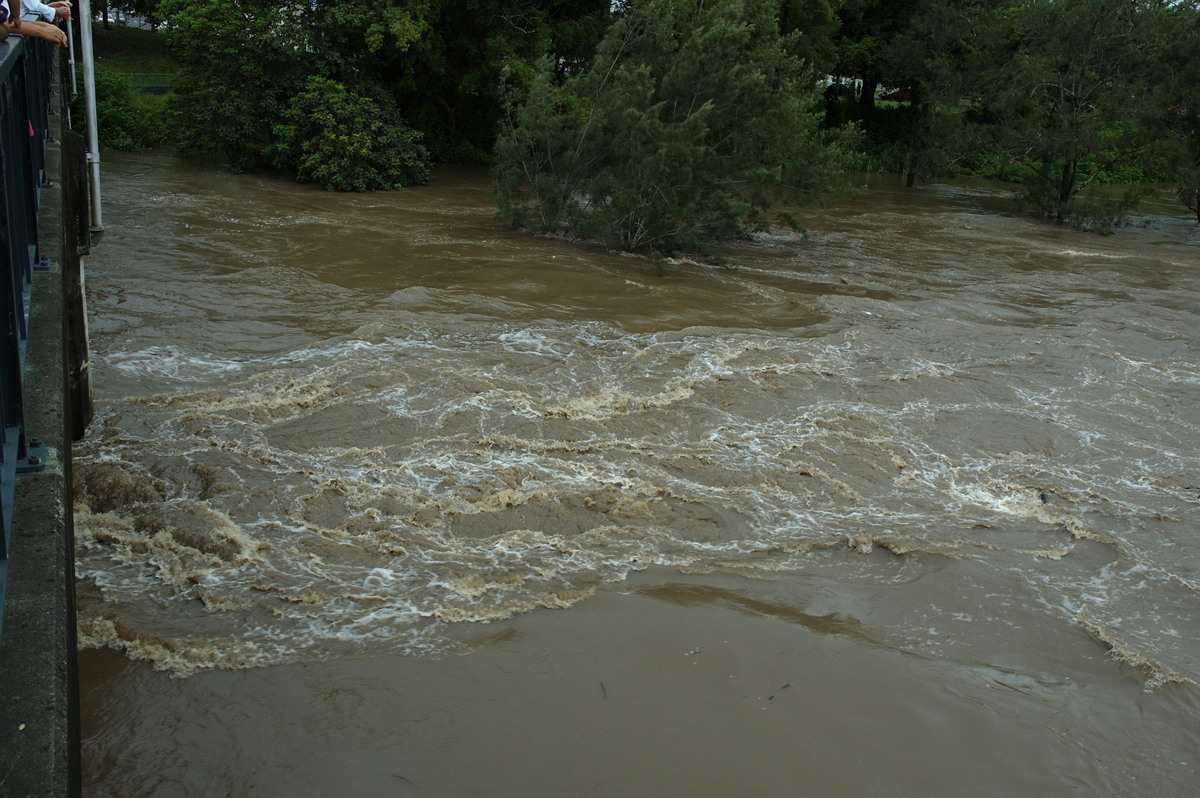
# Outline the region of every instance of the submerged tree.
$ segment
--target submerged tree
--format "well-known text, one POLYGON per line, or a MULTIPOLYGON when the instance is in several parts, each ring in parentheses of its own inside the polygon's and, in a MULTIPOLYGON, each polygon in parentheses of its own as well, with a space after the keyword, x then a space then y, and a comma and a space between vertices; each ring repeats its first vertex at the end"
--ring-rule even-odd
POLYGON ((267 151, 279 167, 294 171, 299 182, 314 182, 329 190, 343 191, 394 190, 408 185, 428 183, 429 178, 429 154, 421 143, 421 135, 409 127, 394 108, 388 95, 378 100, 351 93, 342 83, 314 76, 288 106, 281 122, 274 126, 275 142, 267 151))
POLYGON ((1194 214, 1200 224, 1200 58, 1200 2, 1175 2, 1163 14, 1166 54, 1163 63, 1162 106, 1165 119, 1167 158, 1178 183, 1178 197, 1184 206, 1194 214))
POLYGON ((1173 139, 1174 149, 1174 169, 1178 184, 1177 196, 1183 206, 1196 215, 1197 224, 1200 224, 1200 113, 1189 109, 1200 107, 1200 96, 1194 95, 1194 104, 1169 110, 1178 118, 1172 120, 1176 135, 1173 139))
POLYGON ((905 183, 910 189, 931 160, 943 163, 952 159, 951 146, 960 130, 963 116, 949 110, 959 104, 960 99, 972 93, 978 75, 990 67, 991 45, 996 33, 997 0, 919 0, 905 27, 895 34, 881 50, 878 64, 891 82, 909 88, 911 99, 913 128, 905 183))
POLYGON ((1130 198, 1083 202, 1080 194, 1112 169, 1139 162, 1150 143, 1149 128, 1142 122, 1155 111, 1149 104, 1154 102, 1156 13, 1162 4, 1132 0, 1031 0, 1019 8, 1014 49, 1005 66, 991 74, 995 79, 986 90, 987 107, 999 145, 1022 170, 1025 200, 1042 216, 1087 226, 1104 226, 1118 217, 1130 198))
POLYGON ((844 133, 818 133, 819 103, 815 70, 790 53, 780 31, 779 4, 768 0, 732 0, 716 3, 695 0, 631 2, 609 31, 588 71, 558 80, 554 63, 547 61, 529 87, 524 101, 510 109, 509 124, 497 144, 496 199, 502 219, 532 230, 608 240, 623 249, 661 252, 701 248, 706 241, 759 229, 773 219, 781 201, 799 202, 821 191, 838 168, 844 133))

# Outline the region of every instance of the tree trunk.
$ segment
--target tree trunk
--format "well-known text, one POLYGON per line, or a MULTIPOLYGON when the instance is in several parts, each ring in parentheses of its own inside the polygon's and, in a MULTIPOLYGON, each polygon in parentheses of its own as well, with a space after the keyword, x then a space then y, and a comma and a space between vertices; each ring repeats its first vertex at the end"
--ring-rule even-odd
POLYGON ((1039 178, 1043 181, 1043 184, 1048 184, 1050 180, 1050 170, 1052 163, 1052 158, 1051 153, 1047 152, 1043 154, 1038 173, 1039 178))
POLYGON ((868 118, 874 112, 875 95, 878 85, 878 76, 875 74, 867 74, 863 76, 862 85, 859 101, 860 114, 863 119, 868 118))
POLYGON ((1067 158, 1063 164, 1059 186, 1059 192, 1055 218, 1059 222, 1063 222, 1065 215, 1065 207, 1073 195, 1077 174, 1078 158, 1067 158))
POLYGON ((443 97, 439 95, 434 98, 443 109, 445 113, 448 126, 448 132, 453 139, 457 137, 457 107, 452 105, 443 97))
POLYGON ((928 129, 932 103, 924 101, 919 104, 916 125, 910 155, 908 170, 906 177, 906 187, 911 188, 915 187, 915 182, 919 167, 920 159, 924 144, 924 139, 928 129))

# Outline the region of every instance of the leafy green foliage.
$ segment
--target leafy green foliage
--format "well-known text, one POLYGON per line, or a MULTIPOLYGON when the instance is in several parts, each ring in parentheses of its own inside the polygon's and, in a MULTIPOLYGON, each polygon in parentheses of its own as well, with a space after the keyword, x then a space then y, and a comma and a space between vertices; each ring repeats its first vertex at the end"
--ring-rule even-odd
MULTIPOLYGON (((358 75, 356 85, 327 77, 342 65, 338 53, 317 46, 322 38, 308 2, 270 2, 259 0, 165 0, 162 7, 172 22, 171 44, 180 61, 180 71, 169 110, 178 143, 185 150, 220 151, 238 171, 272 164, 332 190, 362 190, 392 188, 428 181, 428 156, 420 136, 404 121, 390 92, 358 75)), ((403 37, 405 42, 425 31, 419 23, 391 8, 392 13, 371 15, 372 23, 359 28, 365 37, 403 37)))
POLYGON ((1181 203, 1194 214, 1200 224, 1200 57, 1200 3, 1176 3, 1162 15, 1164 48, 1163 73, 1168 78, 1161 83, 1162 127, 1167 135, 1162 138, 1160 151, 1177 183, 1177 195, 1181 203))
POLYGON ((908 87, 913 98, 914 119, 906 168, 907 185, 913 186, 918 175, 949 171, 959 156, 962 128, 960 115, 945 111, 957 105, 958 99, 971 91, 975 78, 993 66, 991 46, 997 25, 997 0, 918 0, 904 26, 893 35, 881 52, 881 63, 892 84, 908 87))
POLYGON ((302 87, 313 57, 304 18, 308 3, 255 0, 164 0, 160 8, 171 21, 170 45, 181 63, 174 94, 168 105, 168 115, 177 142, 182 149, 221 152, 236 170, 250 169, 266 164, 265 150, 272 142, 273 126, 282 116, 292 96, 302 87))
POLYGON ((1200 82, 1200 5, 1194 0, 924 0, 885 3, 880 0, 845 0, 839 7, 839 73, 863 78, 869 90, 876 81, 909 89, 911 114, 901 125, 888 108, 872 108, 867 96, 859 113, 842 116, 860 120, 866 134, 865 153, 856 166, 907 172, 910 186, 918 174, 968 173, 1020 182, 1024 206, 1038 215, 1083 227, 1105 228, 1136 200, 1139 192, 1095 191, 1100 184, 1157 181, 1178 175, 1183 199, 1200 197, 1200 137, 1192 110, 1200 106, 1195 90, 1200 82), (907 170, 902 162, 901 142, 910 142, 907 170))
POLYGON ((293 99, 284 113, 282 122, 274 127, 276 142, 269 150, 278 166, 294 171, 299 181, 316 183, 329 190, 352 191, 399 189, 404 186, 429 182, 429 154, 420 141, 420 134, 408 127, 393 107, 350 92, 341 84, 322 77, 310 77, 304 90, 293 99))
MULTIPOLYGON (((168 36, 179 71, 167 116, 174 140, 184 149, 219 152, 239 170, 274 164, 324 185, 377 186, 419 180, 422 144, 439 160, 499 163, 496 186, 505 218, 530 228, 606 238, 639 248, 664 249, 766 225, 785 194, 804 198, 845 162, 844 128, 860 126, 867 135, 854 167, 919 175, 972 173, 1021 182, 1027 207, 1064 223, 1101 209, 1085 197, 1097 184, 1175 178, 1187 206, 1200 205, 1200 2, 1191 0, 690 0, 320 0, 124 0, 119 6, 169 18, 167 33, 142 32, 151 40, 168 36), (827 116, 827 141, 814 131, 810 90, 837 60, 836 73, 864 79, 862 100, 845 99, 827 116), (909 88, 913 99, 897 107, 873 104, 876 85, 909 88), (620 32, 597 57, 597 45, 615 23, 620 32), (332 93, 317 102, 312 85, 332 93), (313 118, 295 116, 303 105, 313 118)), ((157 138, 144 98, 110 86, 101 88, 106 146, 137 147, 157 138)), ((123 66, 125 72, 165 71, 123 66)))
POLYGON ((840 22, 840 29, 837 38, 837 73, 841 75, 856 75, 862 79, 864 88, 861 98, 862 113, 867 116, 873 107, 876 87, 882 83, 897 86, 904 85, 904 75, 896 75, 886 53, 889 43, 904 30, 916 12, 922 0, 843 0, 836 9, 840 22))
POLYGON ((503 70, 524 70, 549 53, 564 67, 589 60, 609 20, 608 0, 410 0, 406 2, 370 0, 324 0, 317 9, 315 21, 329 75, 350 85, 361 84, 388 90, 406 119, 425 134, 425 142, 437 160, 487 162, 500 127, 503 104, 500 79, 503 70))
POLYGON ((832 0, 780 0, 778 11, 781 32, 792 55, 805 61, 819 74, 824 74, 832 68, 837 58, 837 50, 834 39, 839 23, 832 0))
MULTIPOLYGON (((165 143, 166 131, 161 115, 151 109, 137 105, 134 101, 129 80, 121 74, 100 70, 95 73, 97 129, 101 147, 122 150, 139 150, 165 143)), ((80 119, 87 119, 82 107, 83 99, 82 94, 77 98, 73 117, 80 119)))
POLYGON ((917 123, 917 109, 907 103, 903 105, 877 106, 862 120, 864 129, 859 152, 854 154, 849 161, 849 168, 861 171, 885 173, 903 173, 908 165, 910 154, 910 145, 917 123))
POLYGON ((1123 0, 1030 0, 1016 17, 1013 51, 985 89, 994 143, 1020 166, 1024 184, 1023 199, 1032 210, 1047 218, 1089 226, 1087 218, 1114 219, 1133 200, 1088 198, 1080 196, 1105 173, 1123 164, 1144 160, 1152 138, 1149 127, 1142 122, 1152 114, 1154 71, 1154 8, 1123 0))
POLYGON ((545 62, 523 101, 510 109, 510 121, 497 146, 496 196, 501 218, 528 229, 607 240, 623 249, 660 252, 701 248, 706 241, 749 232, 781 217, 771 211, 783 200, 799 203, 823 189, 840 164, 839 134, 820 134, 815 74, 789 52, 779 35, 778 4, 760 0, 707 3, 697 0, 666 0, 632 4, 610 29, 588 71, 558 79, 551 62, 545 62))

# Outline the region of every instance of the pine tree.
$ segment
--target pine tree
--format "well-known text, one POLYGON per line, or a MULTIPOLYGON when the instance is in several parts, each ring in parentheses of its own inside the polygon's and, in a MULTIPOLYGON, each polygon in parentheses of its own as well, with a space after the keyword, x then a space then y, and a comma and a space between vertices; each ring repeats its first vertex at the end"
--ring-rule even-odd
POLYGON ((557 82, 548 61, 521 104, 514 108, 497 148, 496 197, 502 218, 526 228, 605 240, 625 250, 662 252, 702 248, 705 242, 758 229, 774 219, 780 201, 796 202, 816 195, 838 169, 839 133, 819 134, 819 104, 815 72, 790 53, 780 33, 779 5, 769 0, 660 0, 629 4, 602 43, 589 70, 557 82))

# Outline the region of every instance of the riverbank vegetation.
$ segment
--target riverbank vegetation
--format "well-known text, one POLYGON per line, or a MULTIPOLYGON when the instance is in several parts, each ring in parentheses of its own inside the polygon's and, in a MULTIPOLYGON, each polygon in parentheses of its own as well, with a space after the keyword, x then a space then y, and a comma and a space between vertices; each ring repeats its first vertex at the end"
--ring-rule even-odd
POLYGON ((679 0, 674 2, 634 5, 611 26, 590 66, 559 78, 554 62, 545 60, 528 86, 513 90, 524 101, 514 102, 496 148, 497 197, 501 217, 520 227, 608 241, 623 250, 659 252, 703 247, 704 242, 747 232, 781 219, 774 211, 780 199, 791 205, 827 188, 853 141, 848 130, 821 130, 816 75, 798 40, 780 36, 777 4, 770 0, 719 3, 679 0))
POLYGON ((1013 181, 1028 211, 1061 222, 1101 228, 1121 216, 1138 192, 1097 191, 1101 184, 1175 181, 1183 203, 1200 214, 1200 0, 728 0, 719 4, 687 0, 373 0, 133 0, 111 4, 165 23, 153 36, 174 66, 173 92, 136 136, 139 99, 114 81, 103 82, 118 124, 131 132, 118 147, 169 140, 184 150, 215 151, 238 170, 273 167, 334 190, 378 189, 422 182, 432 160, 494 164, 501 213, 516 225, 610 237, 629 249, 683 246, 751 227, 766 219, 780 189, 807 195, 824 185, 831 171, 847 166, 906 174, 910 184, 932 175, 976 174, 1013 181), (842 87, 821 93, 832 79, 842 87))
MULTIPOLYGON (((101 147, 122 150, 139 150, 167 144, 171 141, 164 115, 171 75, 178 67, 166 49, 166 33, 113 25, 106 28, 97 25, 94 29, 98 131, 101 147)), ((80 94, 72 111, 76 122, 84 119, 83 98, 80 94)), ((82 78, 82 67, 76 67, 82 78)))

